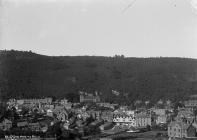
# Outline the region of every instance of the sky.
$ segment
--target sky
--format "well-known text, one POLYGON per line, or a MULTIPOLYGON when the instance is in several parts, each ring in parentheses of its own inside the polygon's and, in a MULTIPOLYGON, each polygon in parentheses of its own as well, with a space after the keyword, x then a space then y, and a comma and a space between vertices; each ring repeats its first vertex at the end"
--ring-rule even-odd
POLYGON ((9 49, 31 51, 41 54, 53 56, 64 56, 68 55, 72 56, 81 55, 111 56, 118 55, 124 55, 127 57, 156 57, 160 56, 167 57, 178 57, 197 58, 197 0, 0 0, 0 49, 11 50, 9 49))

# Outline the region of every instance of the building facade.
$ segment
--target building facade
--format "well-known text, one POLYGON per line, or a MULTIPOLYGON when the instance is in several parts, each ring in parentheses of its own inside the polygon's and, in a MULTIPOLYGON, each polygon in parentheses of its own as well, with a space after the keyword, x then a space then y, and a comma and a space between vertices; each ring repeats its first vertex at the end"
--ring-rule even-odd
POLYGON ((80 94, 80 102, 94 102, 95 103, 100 102, 100 97, 98 95, 88 94, 80 94))
POLYGON ((185 107, 197 107, 197 99, 193 100, 188 100, 184 102, 185 107))
POLYGON ((114 114, 113 117, 113 122, 117 123, 118 124, 124 124, 129 125, 135 127, 136 127, 136 119, 135 115, 129 115, 125 113, 122 113, 118 114, 114 114))
POLYGON ((186 124, 182 122, 171 122, 168 126, 168 136, 171 138, 191 138, 196 137, 196 128, 191 124, 186 124))
POLYGON ((139 113, 141 114, 137 114, 136 117, 136 127, 147 127, 148 125, 151 126, 152 125, 151 116, 147 114, 143 113, 139 113))
POLYGON ((158 115, 156 118, 156 124, 166 124, 167 122, 167 115, 158 115))

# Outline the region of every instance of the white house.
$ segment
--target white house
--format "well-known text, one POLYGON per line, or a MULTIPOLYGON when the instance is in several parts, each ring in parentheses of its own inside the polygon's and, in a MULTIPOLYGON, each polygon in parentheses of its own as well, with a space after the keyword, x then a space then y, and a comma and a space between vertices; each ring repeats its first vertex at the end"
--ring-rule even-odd
POLYGON ((131 114, 129 115, 125 113, 121 113, 119 114, 114 114, 113 117, 113 122, 117 123, 117 125, 122 124, 133 126, 135 127, 136 125, 136 119, 134 114, 131 114))

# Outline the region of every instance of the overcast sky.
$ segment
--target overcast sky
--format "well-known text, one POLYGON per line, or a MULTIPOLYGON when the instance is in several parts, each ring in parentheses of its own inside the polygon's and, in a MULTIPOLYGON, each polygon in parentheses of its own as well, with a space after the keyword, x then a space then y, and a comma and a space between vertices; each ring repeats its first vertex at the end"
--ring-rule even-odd
POLYGON ((122 54, 129 57, 153 57, 160 56, 197 58, 197 0, 114 0, 0 0, 0 33, 0 49, 31 50, 37 53, 48 55, 88 55, 111 56, 118 54, 122 54))

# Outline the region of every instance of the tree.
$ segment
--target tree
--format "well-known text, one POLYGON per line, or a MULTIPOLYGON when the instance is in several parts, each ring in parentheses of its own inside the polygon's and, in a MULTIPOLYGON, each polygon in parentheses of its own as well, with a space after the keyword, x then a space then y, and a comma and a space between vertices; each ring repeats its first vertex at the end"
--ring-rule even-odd
POLYGON ((22 107, 22 109, 20 113, 22 113, 20 114, 24 116, 27 115, 29 113, 29 109, 25 107, 22 107))
POLYGON ((149 125, 146 126, 147 130, 147 131, 151 131, 151 126, 149 125))
POLYGON ((79 97, 78 93, 73 92, 75 93, 72 92, 70 92, 66 94, 66 100, 67 98, 69 102, 79 102, 79 97))
POLYGON ((194 109, 195 121, 196 121, 197 112, 197 108, 194 109))
POLYGON ((91 113, 90 117, 86 118, 86 122, 85 120, 86 124, 87 125, 88 125, 92 122, 95 121, 91 113))

